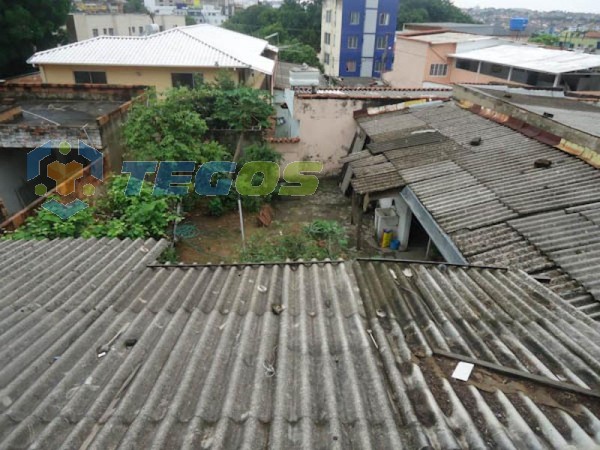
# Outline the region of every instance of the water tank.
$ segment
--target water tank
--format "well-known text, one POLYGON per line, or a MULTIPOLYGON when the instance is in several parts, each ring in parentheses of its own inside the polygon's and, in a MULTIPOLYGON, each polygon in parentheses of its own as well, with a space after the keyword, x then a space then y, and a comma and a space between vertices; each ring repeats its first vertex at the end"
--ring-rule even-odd
POLYGON ((526 18, 514 18, 510 19, 510 30, 513 31, 521 32, 525 31, 526 28, 528 24, 528 19, 526 18))
POLYGON ((376 235, 379 242, 383 235, 384 229, 391 229, 395 231, 398 226, 399 218, 394 208, 375 208, 375 227, 376 235))
POLYGON ((147 24, 145 27, 145 35, 149 35, 157 33, 160 31, 159 25, 154 23, 150 24, 147 24))
POLYGON ((302 67, 290 69, 290 85, 293 87, 315 87, 319 86, 320 80, 320 73, 318 69, 310 67, 303 63, 302 67))

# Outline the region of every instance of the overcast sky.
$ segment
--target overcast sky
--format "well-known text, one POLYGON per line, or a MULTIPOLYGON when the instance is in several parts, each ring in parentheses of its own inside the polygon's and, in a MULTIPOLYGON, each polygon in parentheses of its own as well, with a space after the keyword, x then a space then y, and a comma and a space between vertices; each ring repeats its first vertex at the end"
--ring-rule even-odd
POLYGON ((563 10, 579 12, 587 12, 600 13, 600 0, 571 0, 567 1, 563 0, 454 0, 455 5, 462 7, 473 7, 478 6, 482 7, 509 8, 524 8, 543 11, 559 10, 563 10))

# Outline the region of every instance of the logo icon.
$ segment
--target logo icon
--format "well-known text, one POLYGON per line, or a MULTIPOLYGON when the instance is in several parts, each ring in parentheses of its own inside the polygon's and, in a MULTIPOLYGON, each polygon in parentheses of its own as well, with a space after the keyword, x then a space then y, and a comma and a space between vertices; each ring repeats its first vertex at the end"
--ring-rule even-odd
POLYGON ((69 143, 64 141, 55 141, 51 140, 29 152, 27 156, 27 181, 40 180, 35 186, 35 194, 40 197, 45 196, 53 188, 60 199, 48 199, 41 207, 65 220, 69 218, 88 207, 87 203, 78 198, 77 185, 84 183, 80 193, 88 197, 95 193, 95 185, 91 183, 85 183, 88 177, 86 166, 89 166, 89 179, 103 182, 103 157, 101 152, 79 140, 76 153, 69 143))

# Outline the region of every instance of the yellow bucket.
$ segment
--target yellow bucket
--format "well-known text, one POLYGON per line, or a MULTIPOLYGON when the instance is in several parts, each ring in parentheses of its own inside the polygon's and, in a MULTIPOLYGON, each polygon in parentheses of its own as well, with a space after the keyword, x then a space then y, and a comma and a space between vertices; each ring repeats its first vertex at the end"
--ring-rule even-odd
POLYGON ((393 234, 391 230, 385 229, 383 231, 381 242, 381 248, 389 248, 393 237, 393 234))

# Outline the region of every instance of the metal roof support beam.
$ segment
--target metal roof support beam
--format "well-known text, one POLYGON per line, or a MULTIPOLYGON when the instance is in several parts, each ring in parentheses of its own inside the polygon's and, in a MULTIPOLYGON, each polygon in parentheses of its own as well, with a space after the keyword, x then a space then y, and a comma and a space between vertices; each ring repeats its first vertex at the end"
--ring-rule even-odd
POLYGON ((409 187, 405 187, 401 192, 401 196, 408 205, 414 215, 423 227, 444 258, 448 263, 460 265, 468 265, 467 261, 450 238, 437 223, 430 213, 420 201, 414 192, 409 187))

